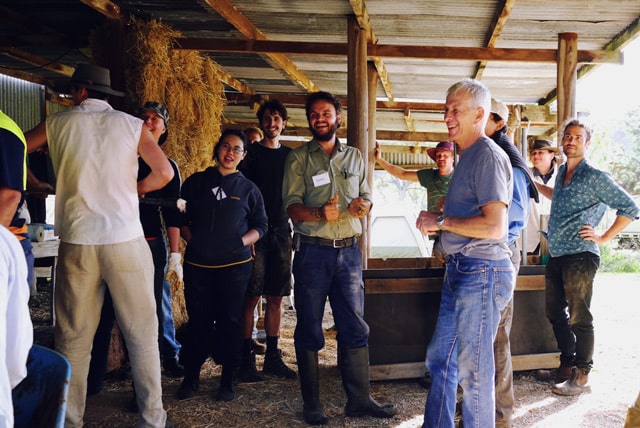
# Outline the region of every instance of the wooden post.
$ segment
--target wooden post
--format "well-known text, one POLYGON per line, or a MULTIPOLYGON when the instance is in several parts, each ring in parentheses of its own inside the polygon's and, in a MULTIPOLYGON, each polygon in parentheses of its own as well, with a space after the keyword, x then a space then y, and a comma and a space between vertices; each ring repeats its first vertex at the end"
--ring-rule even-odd
MULTIPOLYGON (((367 41, 366 32, 359 25, 355 16, 351 15, 348 20, 348 44, 349 48, 348 57, 348 89, 347 99, 349 124, 347 130, 347 143, 351 146, 358 148, 361 152, 366 162, 369 157, 368 152, 369 137, 368 112, 367 67, 367 41)), ((363 220, 363 233, 360 241, 363 262, 365 269, 368 256, 369 239, 368 221, 363 220)))
MULTIPOLYGON (((369 126, 368 133, 368 150, 369 154, 367 163, 368 167, 368 182, 373 194, 373 188, 375 164, 375 158, 374 153, 376 138, 376 105, 377 85, 379 77, 377 69, 375 65, 372 61, 368 61, 367 65, 368 83, 368 122, 369 126)), ((368 258, 371 253, 371 214, 364 219, 366 224, 367 236, 366 258, 363 257, 363 267, 365 270, 368 266, 368 258)))
POLYGON ((577 43, 578 33, 560 33, 558 41, 557 88, 557 118, 558 122, 557 141, 559 146, 562 141, 562 136, 563 130, 561 126, 566 120, 576 116, 576 102, 577 70, 577 53, 578 55, 577 43))

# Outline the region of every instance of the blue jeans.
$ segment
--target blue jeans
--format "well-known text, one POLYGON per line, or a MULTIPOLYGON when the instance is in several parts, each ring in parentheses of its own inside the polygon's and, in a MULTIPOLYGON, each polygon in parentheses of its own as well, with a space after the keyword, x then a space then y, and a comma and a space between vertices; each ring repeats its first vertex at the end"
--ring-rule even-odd
POLYGON ((181 348, 180 343, 176 340, 173 316, 171 290, 169 281, 165 279, 167 271, 167 249, 164 237, 147 241, 151 250, 154 266, 154 295, 156 302, 156 311, 158 320, 159 330, 158 337, 161 357, 164 359, 176 358, 181 348))
POLYGON ((27 263, 28 275, 27 282, 30 288, 34 280, 34 268, 35 258, 33 252, 33 248, 32 243, 29 238, 24 238, 26 239, 20 240, 21 245, 23 249, 27 263))
POLYGON ((295 348, 316 351, 324 347, 325 342, 322 326, 322 322, 327 296, 330 303, 337 332, 338 347, 348 349, 357 348, 368 345, 369 327, 363 318, 364 312, 364 284, 362 278, 362 263, 359 245, 341 248, 306 244, 301 244, 299 249, 295 254, 293 266, 297 321, 294 336, 295 348))
POLYGON ((493 344, 502 310, 513 296, 515 273, 510 259, 496 260, 478 259, 456 254, 447 256, 446 271, 442 289, 442 295, 436 329, 427 350, 427 365, 431 372, 432 382, 426 402, 423 428, 454 427, 457 384, 463 388, 462 410, 464 426, 471 428, 490 428, 495 426, 494 365, 493 344))
POLYGON ((600 257, 590 252, 580 253, 550 258, 545 271, 546 295, 546 314, 552 325, 558 346, 561 352, 561 362, 565 365, 575 365, 587 374, 593 366, 594 336, 593 317, 590 311, 590 306, 595 275, 600 263, 600 257))

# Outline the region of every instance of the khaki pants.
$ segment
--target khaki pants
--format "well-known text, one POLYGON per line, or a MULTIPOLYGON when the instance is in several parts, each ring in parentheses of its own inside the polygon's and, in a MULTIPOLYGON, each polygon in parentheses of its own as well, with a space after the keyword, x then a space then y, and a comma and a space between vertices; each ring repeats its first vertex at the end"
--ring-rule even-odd
POLYGON ((640 393, 636 400, 635 405, 629 408, 624 428, 640 428, 640 393))
POLYGON ((158 343, 158 327, 153 290, 153 275, 154 269, 148 244, 142 237, 124 243, 105 245, 80 245, 60 243, 54 298, 56 315, 55 337, 56 349, 68 358, 72 368, 65 425, 67 428, 82 427, 86 398, 87 379, 93 338, 99 321, 106 283, 113 300, 114 310, 128 350, 140 413, 138 427, 165 427, 166 415, 162 405, 161 376, 158 343))

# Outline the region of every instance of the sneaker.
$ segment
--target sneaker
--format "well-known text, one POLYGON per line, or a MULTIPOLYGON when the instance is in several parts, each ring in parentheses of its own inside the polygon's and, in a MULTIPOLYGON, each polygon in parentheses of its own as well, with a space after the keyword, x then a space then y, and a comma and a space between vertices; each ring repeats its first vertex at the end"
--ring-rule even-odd
POLYGON ((174 378, 182 377, 184 374, 184 367, 179 363, 177 355, 176 357, 166 358, 163 362, 163 366, 165 373, 165 375, 169 377, 174 378))
POLYGON ((251 348, 253 352, 257 355, 264 355, 266 351, 266 344, 262 343, 255 339, 252 339, 252 343, 251 348))
POLYGON ((249 355, 245 355, 242 360, 238 375, 239 382, 244 383, 262 382, 265 379, 257 372, 255 354, 252 350, 249 355))
POLYGON ((264 360, 263 373, 271 375, 282 378, 291 379, 296 379, 297 375, 295 371, 291 369, 286 365, 282 359, 282 351, 278 349, 276 353, 271 353, 266 355, 264 360))

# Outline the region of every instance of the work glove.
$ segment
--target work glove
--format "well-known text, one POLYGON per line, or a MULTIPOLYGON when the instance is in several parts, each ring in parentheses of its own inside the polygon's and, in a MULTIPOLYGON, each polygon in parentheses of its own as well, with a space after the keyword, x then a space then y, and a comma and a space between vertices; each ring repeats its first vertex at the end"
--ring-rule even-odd
POLYGON ((181 262, 181 253, 175 252, 171 252, 169 257, 168 268, 168 273, 173 272, 175 273, 179 280, 179 281, 183 281, 183 268, 181 262))

